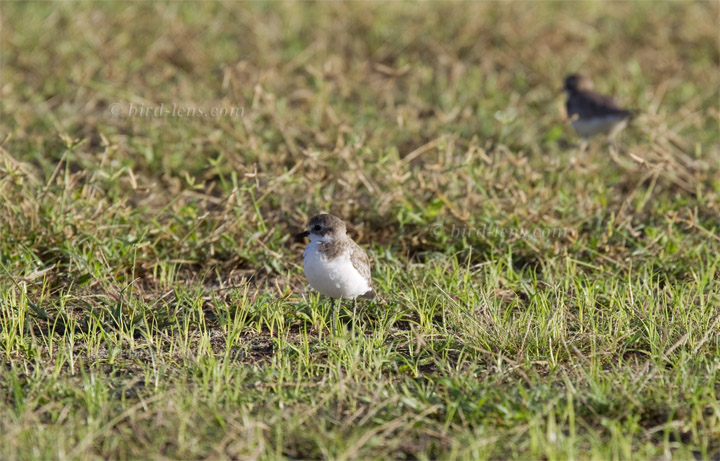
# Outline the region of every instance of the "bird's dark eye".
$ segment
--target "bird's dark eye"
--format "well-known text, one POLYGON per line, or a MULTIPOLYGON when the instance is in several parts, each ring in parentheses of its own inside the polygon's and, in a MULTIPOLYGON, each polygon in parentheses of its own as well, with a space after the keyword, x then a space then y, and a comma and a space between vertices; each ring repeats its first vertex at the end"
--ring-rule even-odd
POLYGON ((321 226, 319 225, 315 225, 313 228, 314 231, 319 231, 321 230, 321 226))

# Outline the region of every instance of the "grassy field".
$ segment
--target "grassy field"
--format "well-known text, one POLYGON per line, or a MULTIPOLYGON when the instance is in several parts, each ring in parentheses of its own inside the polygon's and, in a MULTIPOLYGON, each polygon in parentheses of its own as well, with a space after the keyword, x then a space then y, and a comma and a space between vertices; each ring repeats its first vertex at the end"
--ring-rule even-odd
POLYGON ((0 4, 2 118, 0 128, 0 459, 195 458, 264 459, 293 458, 372 459, 719 459, 720 455, 720 57, 717 30, 720 2, 631 2, 343 3, 41 2, 0 4), (370 254, 380 301, 363 303, 355 321, 345 309, 337 332, 329 331, 331 304, 307 288, 302 271, 302 245, 291 237, 323 210, 347 220, 351 234, 370 254), (562 78, 575 70, 594 75, 597 87, 641 113, 620 138, 617 153, 597 138, 584 154, 563 112, 562 78))

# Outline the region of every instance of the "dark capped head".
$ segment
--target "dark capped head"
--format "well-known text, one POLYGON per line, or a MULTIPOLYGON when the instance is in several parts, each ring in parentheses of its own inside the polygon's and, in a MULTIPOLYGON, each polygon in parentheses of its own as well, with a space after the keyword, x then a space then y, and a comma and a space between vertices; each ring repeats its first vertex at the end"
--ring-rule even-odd
POLYGON ((565 80, 564 90, 569 92, 586 91, 590 91, 594 89, 594 86, 591 79, 585 75, 577 74, 571 74, 566 77, 565 80))
POLYGON ((329 214, 321 214, 313 217, 309 223, 306 231, 296 235, 296 238, 310 237, 310 241, 319 240, 329 240, 337 236, 344 236, 346 233, 346 224, 339 218, 329 214))

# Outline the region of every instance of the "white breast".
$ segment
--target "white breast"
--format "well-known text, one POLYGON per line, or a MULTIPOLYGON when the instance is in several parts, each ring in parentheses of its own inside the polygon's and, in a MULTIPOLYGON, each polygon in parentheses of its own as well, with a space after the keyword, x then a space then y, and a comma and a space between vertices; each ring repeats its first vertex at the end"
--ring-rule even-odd
POLYGON ((331 260, 325 257, 318 249, 318 242, 310 242, 304 252, 304 273, 310 285, 316 290, 324 295, 335 298, 342 298, 353 299, 366 293, 371 290, 370 283, 353 267, 348 251, 331 260))
POLYGON ((579 135, 585 138, 588 138, 598 134, 604 133, 612 138, 624 128, 627 124, 627 118, 619 116, 608 116, 604 117, 596 117, 581 119, 576 119, 571 122, 573 126, 579 135))

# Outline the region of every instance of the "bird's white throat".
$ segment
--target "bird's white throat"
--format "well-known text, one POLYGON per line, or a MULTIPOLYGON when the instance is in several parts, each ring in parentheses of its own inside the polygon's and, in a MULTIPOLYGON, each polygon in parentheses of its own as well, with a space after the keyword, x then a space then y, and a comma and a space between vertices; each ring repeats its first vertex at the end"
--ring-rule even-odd
POLYGON ((331 234, 321 235, 313 233, 309 233, 308 237, 311 243, 313 242, 326 243, 332 242, 334 239, 332 235, 331 234))

